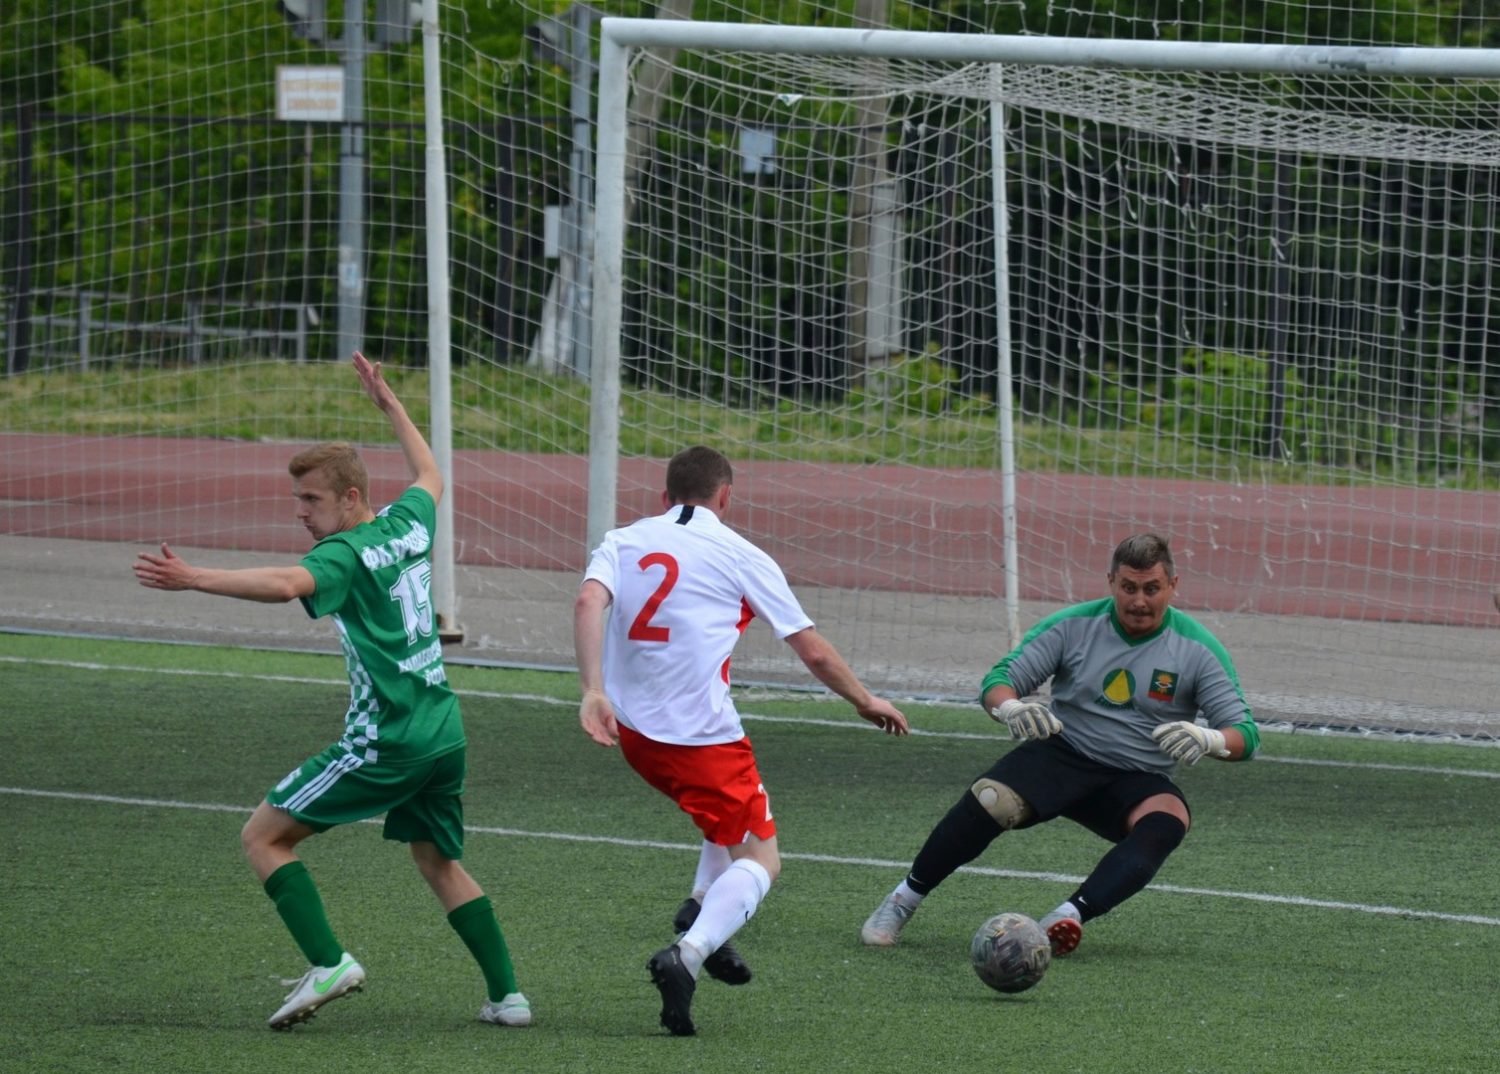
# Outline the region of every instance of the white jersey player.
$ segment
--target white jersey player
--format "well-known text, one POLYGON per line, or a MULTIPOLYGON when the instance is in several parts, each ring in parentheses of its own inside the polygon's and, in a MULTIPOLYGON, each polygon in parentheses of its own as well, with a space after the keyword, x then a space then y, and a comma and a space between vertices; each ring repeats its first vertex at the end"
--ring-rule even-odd
POLYGON ((762 618, 788 644, 818 679, 852 704, 860 716, 892 735, 908 732, 906 717, 890 703, 870 693, 806 615, 774 560, 722 522, 731 499, 732 469, 725 456, 705 446, 679 452, 668 464, 662 514, 610 532, 593 553, 575 604, 575 645, 583 694, 579 722, 601 746, 619 745, 629 765, 691 817, 704 837, 692 896, 680 907, 674 924, 681 938, 651 957, 647 966, 662 997, 661 1024, 675 1036, 695 1033, 690 1007, 700 970, 731 985, 747 983, 752 973, 728 939, 753 914, 780 870, 775 825, 751 747, 729 693, 731 651, 753 618, 762 618))

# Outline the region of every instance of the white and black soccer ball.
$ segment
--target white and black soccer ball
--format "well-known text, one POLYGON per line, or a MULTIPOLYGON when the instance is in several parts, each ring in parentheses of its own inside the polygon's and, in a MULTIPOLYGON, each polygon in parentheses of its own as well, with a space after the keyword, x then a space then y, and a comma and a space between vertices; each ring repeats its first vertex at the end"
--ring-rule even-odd
POLYGON ((975 972, 985 984, 1002 993, 1018 993, 1033 987, 1041 980, 1051 961, 1051 949, 1047 936, 1036 921, 1022 913, 1004 912, 987 919, 973 937, 971 944, 971 959, 975 972))

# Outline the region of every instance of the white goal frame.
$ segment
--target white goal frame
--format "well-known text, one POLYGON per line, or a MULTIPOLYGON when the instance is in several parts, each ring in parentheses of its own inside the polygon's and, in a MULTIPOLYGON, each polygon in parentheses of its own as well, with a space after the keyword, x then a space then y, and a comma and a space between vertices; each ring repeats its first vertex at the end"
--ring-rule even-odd
MULTIPOLYGON (((649 48, 706 50, 1003 64, 1191 71, 1500 79, 1500 49, 1329 46, 1088 39, 613 18, 602 19, 597 100, 596 191, 594 233, 593 321, 587 516, 587 547, 594 547, 616 522, 620 434, 621 348, 628 127, 628 68, 635 51, 649 48)), ((1020 640, 1020 587, 1017 545, 1014 421, 1005 235, 996 233, 998 406, 1001 468, 1005 620, 1011 645, 1020 640)), ((998 162, 992 179, 997 208, 1003 205, 1004 185, 998 162)), ((1000 139, 1004 124, 992 123, 992 139, 1000 139)), ((992 160, 1004 160, 998 143, 992 160)))

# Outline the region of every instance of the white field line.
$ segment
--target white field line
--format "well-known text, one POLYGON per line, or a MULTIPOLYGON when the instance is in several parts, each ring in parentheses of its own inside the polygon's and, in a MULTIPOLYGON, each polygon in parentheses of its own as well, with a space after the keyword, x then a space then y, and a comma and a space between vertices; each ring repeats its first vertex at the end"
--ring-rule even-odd
MULTIPOLYGON (((1150 891, 1317 909, 1495 927, 1500 926, 1500 918, 1371 904, 1166 884, 1151 884, 1150 891)), ((252 808, 241 805, 184 802, 171 800, 0 786, 0 794, 24 797, 86 802, 142 808, 162 808, 249 815, 252 808)), ((550 831, 542 831, 482 826, 464 826, 467 833, 679 852, 698 855, 702 845, 550 831)), ((784 852, 783 859, 838 865, 879 868, 894 872, 907 869, 909 863, 885 859, 784 852)), ((1075 886, 1084 878, 1057 873, 964 866, 958 871, 973 875, 1010 879, 1037 880, 1075 886)), ((378 817, 359 823, 372 824, 381 823, 378 817)))
MULTIPOLYGON (((338 687, 348 685, 345 679, 235 672, 226 670, 169 668, 44 659, 0 655, 0 663, 29 664, 85 670, 236 679, 270 682, 281 682, 338 687)), ((1500 780, 1500 771, 1465 769, 1447 767, 1268 756, 1260 753, 1254 762, 1379 771, 1405 772, 1430 775, 1500 780)), ((740 712, 743 721, 828 727, 873 732, 878 729, 862 721, 762 715, 740 712)), ((468 697, 540 703, 576 709, 577 700, 546 695, 461 689, 455 688, 455 693, 468 697)), ((913 729, 910 735, 937 739, 993 742, 1004 741, 999 732, 985 733, 913 729)))

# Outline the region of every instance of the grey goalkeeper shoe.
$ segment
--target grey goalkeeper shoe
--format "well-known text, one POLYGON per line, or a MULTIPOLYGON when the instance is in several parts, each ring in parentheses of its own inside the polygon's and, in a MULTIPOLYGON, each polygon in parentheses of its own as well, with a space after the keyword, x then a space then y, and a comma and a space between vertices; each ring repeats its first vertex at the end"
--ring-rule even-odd
POLYGON ((865 945, 886 947, 894 946, 900 933, 915 912, 916 906, 901 902, 894 891, 887 896, 867 919, 861 929, 861 940, 865 945))
POLYGON ((1079 946, 1082 936, 1081 922, 1077 917, 1054 910, 1040 920, 1039 924, 1048 937, 1052 955, 1057 958, 1071 954, 1079 946))
MULTIPOLYGON (((753 973, 732 942, 726 940, 704 960, 703 969, 713 978, 729 985, 740 985, 750 982, 753 973)), ((690 896, 679 909, 674 919, 674 928, 680 935, 688 931, 695 922, 701 910, 701 902, 690 896)))

